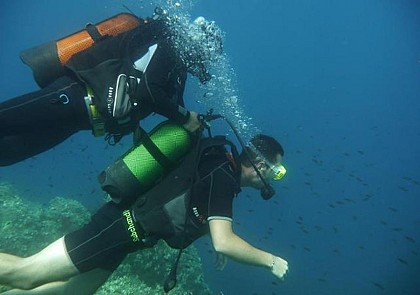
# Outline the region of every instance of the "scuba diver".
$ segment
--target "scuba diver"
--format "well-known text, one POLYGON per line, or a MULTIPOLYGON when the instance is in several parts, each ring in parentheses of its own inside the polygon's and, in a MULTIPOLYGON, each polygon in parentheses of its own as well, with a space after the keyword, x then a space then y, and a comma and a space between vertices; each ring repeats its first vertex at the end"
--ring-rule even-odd
POLYGON ((153 18, 142 19, 131 14, 123 13, 95 25, 87 24, 86 29, 58 40, 21 52, 21 59, 33 69, 35 79, 41 90, 14 98, 0 103, 0 166, 12 165, 52 148, 80 130, 91 130, 95 136, 103 136, 111 144, 115 144, 125 135, 133 133, 135 143, 139 133, 138 127, 140 121, 153 113, 157 113, 178 123, 191 132, 195 132, 200 126, 196 113, 185 108, 183 97, 184 89, 188 72, 198 78, 201 83, 206 83, 211 77, 208 68, 222 53, 222 33, 215 23, 199 17, 185 28, 176 28, 178 24, 161 9, 156 9, 153 18))
MULTIPOLYGON (((170 247, 180 249, 171 271, 164 283, 164 291, 168 292, 175 286, 177 265, 183 249, 205 234, 209 234, 222 270, 225 266, 227 257, 241 263, 265 268, 277 278, 284 279, 288 269, 287 260, 253 246, 233 232, 233 201, 243 187, 249 187, 261 190, 261 195, 266 201, 275 194, 269 183, 273 180, 279 180, 287 173, 281 163, 285 152, 279 142, 270 136, 261 134, 254 136, 246 147, 229 121, 225 119, 232 128, 242 147, 242 153, 238 153, 235 145, 223 136, 215 136, 201 137, 190 147, 177 168, 171 171, 153 187, 131 200, 121 200, 122 193, 114 198, 113 191, 110 192, 111 201, 105 204, 92 216, 91 221, 80 229, 68 234, 54 242, 36 254, 26 258, 0 253, 0 283, 15 289, 3 293, 8 295, 19 294, 71 294, 76 287, 79 295, 93 294, 107 279, 129 253, 154 246, 158 240, 164 240, 170 247)), ((122 185, 115 192, 125 190, 125 183, 142 181, 129 174, 120 176, 120 183, 114 181, 114 185, 122 185)), ((124 155, 121 160, 127 160, 131 153, 143 149, 141 144, 124 155)), ((155 144, 160 140, 153 131, 150 137, 155 144)), ((206 121, 199 115, 202 126, 207 126, 206 121)), ((138 158, 139 164, 146 165, 144 158, 138 158)), ((158 130, 169 128, 166 124, 158 130)), ((180 141, 189 141, 186 137, 180 141)))

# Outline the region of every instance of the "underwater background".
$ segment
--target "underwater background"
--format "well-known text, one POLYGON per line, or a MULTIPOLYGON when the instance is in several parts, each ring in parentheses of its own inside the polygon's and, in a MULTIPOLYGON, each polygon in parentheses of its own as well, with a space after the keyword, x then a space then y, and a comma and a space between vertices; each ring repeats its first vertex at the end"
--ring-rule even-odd
MULTIPOLYGON (((258 129, 279 139, 285 149, 284 164, 289 172, 281 182, 274 184, 277 194, 271 201, 264 202, 256 191, 244 190, 235 201, 234 230, 255 246, 277 254, 289 262, 290 271, 284 281, 277 281, 267 270, 243 265, 230 261, 223 272, 217 272, 214 267, 215 256, 208 237, 195 243, 202 259, 205 281, 214 294, 229 294, 348 295, 353 294, 420 295, 420 0, 363 0, 345 1, 273 0, 221 1, 179 1, 180 13, 190 13, 192 17, 202 15, 215 21, 225 32, 225 50, 230 66, 226 71, 231 74, 226 93, 236 95, 238 112, 258 129)), ((43 212, 34 216, 24 213, 35 221, 26 223, 37 233, 42 220, 55 221, 47 212, 60 216, 56 206, 66 212, 69 203, 55 197, 76 200, 93 213, 103 202, 103 195, 96 180, 98 173, 130 147, 130 138, 125 138, 121 144, 111 148, 102 138, 95 138, 88 132, 80 132, 52 150, 12 166, 0 168, 1 199, 0 216, 2 230, 11 229, 7 213, 24 199, 47 207, 41 210, 34 205, 21 205, 28 210, 43 212)), ((125 10, 124 4, 142 17, 152 14, 154 4, 146 1, 94 1, 14 0, 0 3, 0 101, 37 90, 30 69, 19 60, 19 51, 65 36, 81 29, 89 22, 95 23, 125 10)), ((185 96, 186 105, 191 109, 205 110, 197 80, 191 77, 185 96)), ((194 285, 193 294, 208 294, 208 289, 194 285)), ((160 118, 156 117, 144 121, 143 126, 151 128, 160 118)), ((215 129, 232 135, 223 124, 216 124, 215 129)), ((2 234, 0 245, 13 244, 2 234)), ((222 102, 229 98, 220 96, 212 99, 222 102)), ((15 254, 22 250, 23 245, 16 244, 15 254)), ((138 294, 153 294, 144 292, 139 282, 138 294)), ((176 1, 158 3, 174 6, 176 1)), ((69 230, 61 225, 56 230, 69 230)), ((188 277, 185 283, 188 292, 188 277)))

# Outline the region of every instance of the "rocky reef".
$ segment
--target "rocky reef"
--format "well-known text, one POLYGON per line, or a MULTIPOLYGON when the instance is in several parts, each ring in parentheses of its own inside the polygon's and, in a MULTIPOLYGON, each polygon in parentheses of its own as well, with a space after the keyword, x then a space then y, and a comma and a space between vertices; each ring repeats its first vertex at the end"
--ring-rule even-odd
MULTIPOLYGON (((21 256, 28 256, 38 251, 63 235, 78 228, 88 221, 91 213, 80 203, 74 200, 61 197, 55 197, 47 205, 31 201, 16 193, 14 188, 6 184, 0 184, 0 251, 21 256)), ((162 240, 154 248, 139 251, 128 256, 125 260, 109 279, 95 294, 100 295, 144 295, 164 294, 162 283, 169 272, 178 251, 168 247, 162 240)), ((205 295, 212 293, 204 281, 201 261, 194 246, 190 246, 182 255, 178 270, 177 285, 168 295, 186 295, 190 294, 205 295)), ((8 289, 4 286, 0 286, 0 293, 8 289)))

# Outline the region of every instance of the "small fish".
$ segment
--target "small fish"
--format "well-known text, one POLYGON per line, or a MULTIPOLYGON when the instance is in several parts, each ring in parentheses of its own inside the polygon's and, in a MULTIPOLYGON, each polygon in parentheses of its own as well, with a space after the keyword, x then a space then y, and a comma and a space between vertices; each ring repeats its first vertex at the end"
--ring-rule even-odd
POLYGON ((408 265, 408 262, 398 257, 398 259, 397 257, 398 261, 402 263, 403 264, 408 265))
POLYGON ((382 285, 376 282, 373 282, 371 283, 379 289, 383 291, 385 290, 385 287, 382 285))
POLYGON ((402 191, 407 192, 408 192, 408 189, 404 187, 400 186, 397 187, 402 191))
POLYGON ((415 239, 409 236, 405 236, 405 239, 412 243, 416 243, 415 239))

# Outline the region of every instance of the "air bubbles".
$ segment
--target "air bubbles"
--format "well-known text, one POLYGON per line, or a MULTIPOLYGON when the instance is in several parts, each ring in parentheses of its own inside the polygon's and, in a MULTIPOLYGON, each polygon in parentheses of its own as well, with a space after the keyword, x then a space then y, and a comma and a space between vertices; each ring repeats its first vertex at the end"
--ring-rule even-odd
MULTIPOLYGON (((171 41, 175 49, 179 53, 181 58, 186 65, 198 55, 204 56, 212 62, 205 65, 206 69, 210 74, 211 79, 204 84, 200 83, 199 86, 203 94, 197 102, 203 103, 206 107, 214 109, 214 112, 221 114, 230 120, 236 127, 244 140, 248 140, 261 131, 251 122, 254 120, 245 114, 240 96, 238 93, 237 80, 236 74, 230 63, 226 53, 219 53, 217 46, 211 46, 209 39, 203 34, 203 30, 197 25, 192 26, 192 19, 188 11, 193 5, 195 1, 182 0, 178 1, 162 0, 155 3, 161 6, 167 13, 169 25, 171 29, 171 41)), ((219 29, 214 22, 210 22, 214 27, 219 29)), ((223 38, 225 34, 221 32, 223 38)))

